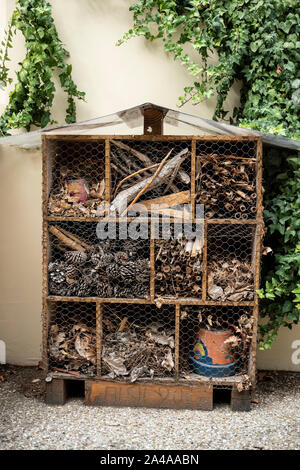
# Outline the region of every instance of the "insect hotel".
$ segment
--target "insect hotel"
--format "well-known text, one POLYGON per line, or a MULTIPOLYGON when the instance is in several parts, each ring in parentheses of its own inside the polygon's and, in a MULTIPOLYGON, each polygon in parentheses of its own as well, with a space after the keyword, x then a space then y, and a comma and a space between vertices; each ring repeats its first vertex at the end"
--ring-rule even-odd
MULTIPOLYGON (((223 388, 231 392, 231 409, 236 410, 249 410, 250 395, 255 386, 258 301, 256 291, 259 285, 261 239, 263 230, 262 211, 262 145, 260 137, 245 136, 162 135, 176 120, 176 113, 170 114, 167 109, 147 104, 125 113, 118 113, 115 123, 136 128, 135 121, 139 123, 138 134, 104 135, 100 133, 108 123, 67 126, 45 132, 43 136, 43 360, 48 374, 46 399, 49 404, 64 404, 72 384, 84 385, 85 401, 91 405, 137 406, 212 410, 216 392, 223 388)), ((195 133, 196 125, 189 127, 195 133)))

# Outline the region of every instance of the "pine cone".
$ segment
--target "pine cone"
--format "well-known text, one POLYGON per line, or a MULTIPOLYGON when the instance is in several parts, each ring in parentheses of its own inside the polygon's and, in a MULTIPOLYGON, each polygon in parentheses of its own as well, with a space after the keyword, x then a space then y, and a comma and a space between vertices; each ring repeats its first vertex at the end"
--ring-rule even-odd
POLYGON ((50 262, 48 265, 48 271, 49 273, 57 270, 58 269, 62 268, 64 266, 62 262, 50 262))
POLYGON ((77 296, 80 297, 86 297, 91 295, 92 293, 93 286, 88 282, 87 282, 84 280, 80 280, 77 284, 76 282, 77 288, 77 296))
POLYGON ((136 281, 139 283, 149 283, 150 277, 150 263, 148 259, 138 259, 136 262, 136 281))
POLYGON ((139 247, 138 244, 138 242, 131 240, 125 240, 123 244, 123 251, 127 252, 128 257, 131 259, 135 259, 137 255, 139 247))
POLYGON ((73 265, 67 265, 65 269, 65 273, 68 278, 71 279, 78 279, 79 275, 80 277, 80 272, 78 268, 77 268, 73 265))
POLYGON ((63 283, 66 279, 65 269, 57 268, 56 269, 51 271, 49 274, 49 276, 50 280, 58 284, 63 283))
POLYGON ((98 269, 105 268, 113 261, 114 257, 112 254, 108 253, 109 254, 105 254, 101 255, 101 254, 92 255, 91 260, 91 261, 97 268, 98 269))
POLYGON ((119 265, 118 267, 118 271, 119 275, 124 282, 131 282, 135 281, 136 277, 136 263, 133 261, 129 261, 125 264, 119 265))
POLYGON ((68 287, 66 295, 69 297, 75 296, 76 298, 78 295, 78 286, 79 282, 74 282, 76 283, 73 283, 68 287))
POLYGON ((49 284, 49 294, 60 296, 64 296, 68 295, 68 287, 66 283, 58 283, 50 281, 49 284))
POLYGON ((106 269, 106 273, 109 279, 114 280, 115 280, 119 279, 120 275, 120 266, 116 263, 112 263, 108 265, 106 269))
POLYGON ((82 278, 83 281, 92 286, 95 286, 99 281, 99 275, 95 270, 95 269, 86 268, 83 273, 82 278))
MULTIPOLYGON (((150 294, 150 290, 149 285, 138 283, 137 283, 133 285, 132 291, 132 295, 137 298, 148 298, 150 294)), ((149 277, 148 280, 149 282, 149 277)))
POLYGON ((88 257, 87 253, 84 251, 69 251, 71 252, 66 252, 64 256, 65 256, 66 261, 67 261, 72 264, 78 265, 83 264, 87 261, 88 257))
POLYGON ((130 287, 116 286, 114 288, 114 297, 119 298, 133 298, 132 290, 130 287))
POLYGON ((96 287, 96 295, 99 297, 106 298, 113 297, 113 288, 110 283, 106 282, 98 282, 97 286, 96 287))
POLYGON ((121 264, 127 264, 128 258, 128 254, 124 251, 118 251, 114 256, 115 262, 121 264))

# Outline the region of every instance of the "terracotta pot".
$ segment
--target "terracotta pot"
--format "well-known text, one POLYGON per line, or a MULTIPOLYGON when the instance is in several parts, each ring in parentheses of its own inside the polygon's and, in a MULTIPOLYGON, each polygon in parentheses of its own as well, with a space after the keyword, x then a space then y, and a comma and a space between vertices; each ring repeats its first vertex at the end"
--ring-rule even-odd
POLYGON ((234 356, 229 352, 228 347, 224 343, 233 333, 230 329, 224 330, 214 330, 200 329, 197 335, 197 339, 193 349, 193 358, 197 361, 205 364, 216 365, 225 365, 233 363, 235 360, 234 356))

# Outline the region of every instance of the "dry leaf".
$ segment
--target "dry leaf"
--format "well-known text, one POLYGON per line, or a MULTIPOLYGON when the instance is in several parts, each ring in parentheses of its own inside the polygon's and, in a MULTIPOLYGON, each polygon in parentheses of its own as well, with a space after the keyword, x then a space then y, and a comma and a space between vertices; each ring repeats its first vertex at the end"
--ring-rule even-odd
POLYGON ((272 248, 270 247, 263 247, 262 254, 263 255, 267 255, 269 253, 273 252, 272 248))

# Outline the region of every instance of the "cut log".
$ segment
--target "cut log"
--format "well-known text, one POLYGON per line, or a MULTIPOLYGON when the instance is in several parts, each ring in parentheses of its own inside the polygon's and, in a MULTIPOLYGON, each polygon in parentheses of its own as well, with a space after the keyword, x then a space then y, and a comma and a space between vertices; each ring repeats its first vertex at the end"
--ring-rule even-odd
MULTIPOLYGON (((156 197, 158 198, 149 199, 140 203, 139 204, 139 211, 142 211, 144 206, 145 210, 150 210, 152 206, 156 206, 160 205, 164 208, 169 208, 177 205, 190 203, 190 193, 189 190, 175 193, 166 196, 156 197)), ((154 207, 155 211, 159 207, 154 207)))

